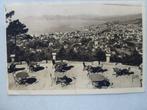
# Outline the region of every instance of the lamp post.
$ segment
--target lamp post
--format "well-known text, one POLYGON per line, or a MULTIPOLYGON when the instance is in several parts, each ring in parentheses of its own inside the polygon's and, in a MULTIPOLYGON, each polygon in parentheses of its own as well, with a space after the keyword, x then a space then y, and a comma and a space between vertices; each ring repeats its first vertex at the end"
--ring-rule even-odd
POLYGON ((10 56, 12 64, 15 60, 15 54, 11 54, 10 56))
POLYGON ((109 63, 110 62, 110 58, 111 54, 110 53, 106 53, 106 62, 109 63))
POLYGON ((52 58, 55 62, 56 60, 56 53, 54 53, 56 52, 52 53, 52 58))
POLYGON ((110 48, 108 48, 108 50, 106 52, 106 62, 109 63, 110 63, 110 59, 111 55, 110 48))

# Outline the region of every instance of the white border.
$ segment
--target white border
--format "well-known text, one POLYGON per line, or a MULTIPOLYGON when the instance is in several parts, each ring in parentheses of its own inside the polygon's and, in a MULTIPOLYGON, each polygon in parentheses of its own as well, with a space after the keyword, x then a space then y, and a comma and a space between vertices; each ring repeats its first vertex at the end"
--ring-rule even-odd
POLYGON ((89 94, 111 94, 109 93, 113 94, 128 93, 133 93, 144 92, 144 89, 142 88, 124 88, 120 89, 85 89, 81 90, 83 89, 79 90, 9 90, 8 93, 10 95, 80 95, 84 94, 82 95, 89 94))

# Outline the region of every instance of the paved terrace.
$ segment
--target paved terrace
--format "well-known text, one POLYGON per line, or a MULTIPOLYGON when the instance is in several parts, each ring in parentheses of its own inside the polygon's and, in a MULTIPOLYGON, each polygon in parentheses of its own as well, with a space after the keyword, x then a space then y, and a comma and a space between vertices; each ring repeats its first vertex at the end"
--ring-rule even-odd
MULTIPOLYGON (((92 85, 91 81, 87 75, 87 71, 83 71, 83 67, 82 62, 73 61, 69 61, 68 64, 72 65, 75 67, 65 73, 68 77, 73 77, 77 78, 73 80, 73 81, 70 85, 62 87, 60 84, 55 85, 57 84, 51 78, 56 76, 56 73, 54 73, 54 69, 50 60, 48 63, 39 62, 40 65, 45 67, 45 69, 37 72, 29 72, 28 68, 26 64, 18 65, 16 66, 19 67, 25 67, 26 69, 22 71, 27 71, 30 76, 34 76, 37 78, 37 82, 26 86, 24 85, 19 85, 15 83, 12 73, 9 73, 8 75, 9 89, 12 90, 49 90, 68 89, 89 89, 94 89, 94 87, 92 85)), ((140 70, 135 66, 130 66, 118 64, 117 66, 113 63, 108 63, 102 62, 103 64, 103 68, 107 69, 109 70, 103 73, 97 73, 103 75, 110 80, 113 84, 113 85, 108 88, 121 88, 140 87, 140 79, 142 78, 140 70), (113 70, 114 67, 119 67, 126 68, 131 67, 131 72, 132 70, 135 74, 133 75, 127 76, 129 75, 120 76, 116 77, 115 73, 113 70), (134 75, 138 76, 136 77, 134 77, 134 75)), ((90 62, 86 62, 87 66, 89 64, 97 65, 97 62, 92 63, 90 62)), ((57 73, 60 74, 62 73, 57 73)))

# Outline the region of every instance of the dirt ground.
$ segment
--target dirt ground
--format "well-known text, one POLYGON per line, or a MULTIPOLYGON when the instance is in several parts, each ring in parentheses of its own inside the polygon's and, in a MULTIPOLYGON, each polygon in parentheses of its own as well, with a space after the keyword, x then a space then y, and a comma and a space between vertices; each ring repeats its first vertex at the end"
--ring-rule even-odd
MULTIPOLYGON (((87 71, 83 71, 83 67, 82 62, 72 61, 68 61, 68 64, 72 65, 75 67, 70 70, 64 73, 67 76, 73 79, 73 80, 70 85, 64 86, 63 86, 60 84, 56 84, 54 80, 54 79, 56 76, 56 74, 61 74, 62 76, 62 73, 54 73, 54 69, 51 62, 50 60, 48 63, 42 62, 38 63, 42 66, 46 68, 45 69, 37 72, 29 72, 28 68, 26 64, 18 65, 16 66, 19 67, 25 67, 25 70, 22 70, 28 72, 29 76, 32 77, 32 76, 36 78, 38 80, 35 83, 27 85, 20 85, 15 82, 14 78, 12 73, 9 73, 8 76, 8 84, 9 90, 62 90, 66 89, 67 90, 86 89, 96 89, 92 84, 92 82, 88 76, 87 75, 87 71)), ((129 66, 120 64, 116 65, 114 64, 116 63, 108 63, 102 62, 103 67, 104 69, 108 69, 109 70, 103 73, 99 73, 97 74, 101 74, 107 78, 114 85, 112 85, 107 88, 127 88, 140 87, 141 85, 142 74, 138 67, 134 66, 129 66), (125 68, 131 67, 131 71, 135 72, 134 73, 133 75, 125 75, 116 77, 115 73, 113 70, 114 67, 118 67, 125 68)), ((86 62, 86 65, 98 65, 97 62, 86 62)))

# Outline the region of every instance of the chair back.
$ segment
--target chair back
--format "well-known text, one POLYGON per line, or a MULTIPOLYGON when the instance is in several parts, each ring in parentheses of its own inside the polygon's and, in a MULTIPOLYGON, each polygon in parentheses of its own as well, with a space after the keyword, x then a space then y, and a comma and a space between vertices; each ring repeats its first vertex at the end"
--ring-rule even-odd
POLYGON ((28 73, 26 72, 19 72, 15 74, 15 78, 18 79, 23 79, 29 77, 28 73))

